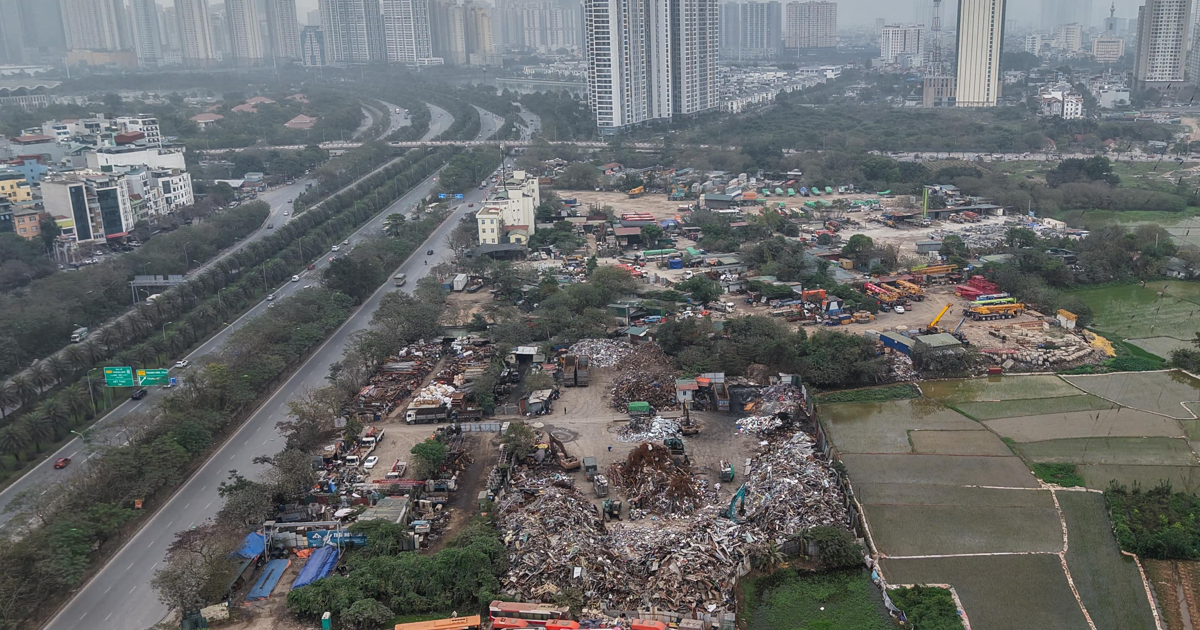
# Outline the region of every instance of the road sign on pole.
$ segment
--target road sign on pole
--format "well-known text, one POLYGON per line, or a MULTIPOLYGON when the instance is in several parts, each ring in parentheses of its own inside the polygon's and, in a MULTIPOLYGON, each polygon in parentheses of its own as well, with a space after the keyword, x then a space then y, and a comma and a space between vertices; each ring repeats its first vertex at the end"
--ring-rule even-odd
POLYGON ((106 387, 131 387, 135 386, 134 374, 132 367, 126 366, 121 366, 117 367, 103 367, 106 387))
POLYGON ((142 369, 137 371, 138 382, 140 386, 163 385, 168 383, 169 374, 167 369, 142 369))

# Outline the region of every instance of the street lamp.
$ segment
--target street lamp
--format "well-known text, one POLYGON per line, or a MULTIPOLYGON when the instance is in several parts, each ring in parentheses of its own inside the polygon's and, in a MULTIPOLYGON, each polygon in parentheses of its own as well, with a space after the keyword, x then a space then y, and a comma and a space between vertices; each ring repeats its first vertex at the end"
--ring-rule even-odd
POLYGON ((184 243, 182 247, 185 261, 185 265, 187 266, 187 271, 190 271, 190 264, 191 258, 188 256, 187 247, 192 243, 188 242, 189 243, 184 243))
POLYGON ((166 327, 166 326, 170 324, 172 322, 165 322, 162 328, 163 332, 164 342, 165 344, 167 342, 166 327))
POLYGON ((88 384, 88 391, 94 413, 96 412, 94 396, 93 390, 91 384, 91 379, 90 375, 92 371, 102 368, 97 367, 93 367, 87 371, 86 376, 88 384))

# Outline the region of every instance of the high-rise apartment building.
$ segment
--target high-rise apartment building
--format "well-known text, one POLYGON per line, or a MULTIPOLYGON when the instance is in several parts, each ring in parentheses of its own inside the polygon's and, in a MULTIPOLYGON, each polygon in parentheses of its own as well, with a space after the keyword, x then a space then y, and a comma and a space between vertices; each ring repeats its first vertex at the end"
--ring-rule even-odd
MULTIPOLYGON (((430 32, 430 8, 428 0, 382 0, 381 4, 383 24, 383 36, 387 62, 413 64, 426 63, 434 56, 430 32)), ((462 8, 456 4, 459 16, 458 22, 460 31, 464 22, 461 18, 462 8)))
POLYGON ((584 0, 585 56, 588 66, 588 88, 589 103, 602 133, 609 134, 653 120, 698 114, 719 107, 716 66, 719 53, 718 28, 718 6, 716 0, 584 0))
POLYGON ((266 0, 266 21, 268 29, 268 46, 267 55, 279 59, 300 59, 301 55, 300 46, 300 28, 297 16, 296 0, 266 0))
POLYGON ((383 27, 379 0, 319 0, 319 6, 327 60, 331 63, 368 63, 384 61, 387 57, 384 48, 383 27))
MULTIPOLYGON (((763 2, 752 1, 734 5, 720 5, 723 12, 727 6, 733 6, 737 8, 734 28, 737 30, 735 48, 732 52, 726 50, 725 25, 723 21, 721 27, 721 51, 726 58, 742 60, 767 59, 777 56, 782 43, 782 4, 773 1, 763 2)), ((726 14, 722 13, 723 20, 726 14)))
POLYGON ((113 51, 122 50, 122 34, 117 9, 118 5, 123 6, 119 0, 62 0, 63 21, 66 37, 66 45, 69 50, 113 51))
POLYGON ((1093 25, 1092 0, 1042 0, 1041 15, 1041 28, 1046 31, 1050 31, 1055 27, 1063 24, 1078 23, 1086 29, 1093 25))
POLYGON ((1092 54, 1096 62, 1101 63, 1114 63, 1120 59, 1124 54, 1124 46, 1125 42, 1123 38, 1115 37, 1110 37, 1105 35, 1096 38, 1092 40, 1092 54))
POLYGON ((324 41, 324 34, 319 26, 305 26, 300 32, 301 60, 302 65, 309 67, 318 67, 327 65, 324 41))
POLYGON ((212 64, 216 60, 216 56, 209 18, 209 10, 207 0, 175 0, 175 9, 180 47, 184 63, 188 65, 201 66, 212 64))
POLYGON ((143 67, 156 67, 161 64, 163 57, 163 46, 158 17, 157 6, 154 0, 131 0, 131 6, 132 24, 135 42, 135 50, 137 54, 139 65, 143 67))
POLYGON ((786 47, 792 49, 833 48, 837 47, 837 3, 825 1, 811 1, 809 2, 789 2, 785 8, 784 36, 786 47))
POLYGON ((66 47, 63 23, 63 14, 58 0, 0 0, 0 64, 13 64, 38 63, 59 57, 66 47))
POLYGON ((26 52, 25 33, 18 4, 12 0, 0 0, 0 64, 23 64, 26 60, 26 52))
POLYGON ((306 15, 306 26, 314 26, 318 27, 322 25, 321 23, 320 12, 319 10, 311 10, 306 15))
POLYGON ((493 15, 494 34, 498 46, 514 51, 533 50, 540 52, 552 52, 561 48, 577 48, 580 44, 581 25, 579 3, 561 2, 557 0, 498 0, 493 15))
POLYGON ((1140 91, 1151 88, 1166 88, 1168 84, 1184 82, 1185 76, 1185 60, 1192 6, 1192 0, 1145 0, 1145 4, 1139 8, 1137 49, 1134 67, 1134 91, 1140 91))
POLYGON ((923 24, 914 25, 885 25, 881 33, 880 55, 887 64, 895 63, 907 56, 911 65, 917 66, 923 65, 925 45, 925 28, 923 24))
POLYGON ((1068 53, 1075 53, 1080 51, 1082 47, 1083 33, 1083 28, 1081 24, 1075 23, 1069 24, 1060 24, 1054 28, 1054 44, 1056 48, 1068 53))
POLYGON ((1005 0, 960 0, 958 13, 956 103, 957 107, 991 107, 996 105, 1000 95, 1001 79, 1001 51, 1004 32, 1005 0))
POLYGON ((264 57, 262 42, 259 27, 260 20, 256 0, 226 0, 226 22, 230 46, 230 57, 235 63, 243 65, 256 65, 261 63, 264 57))
POLYGON ((468 61, 471 65, 495 65, 497 61, 493 30, 491 9, 489 5, 479 2, 469 2, 464 6, 465 16, 466 46, 468 61))
MULTIPOLYGON (((439 56, 447 65, 463 65, 467 63, 467 42, 465 8, 455 0, 433 0, 430 9, 432 14, 429 19, 432 41, 432 53, 425 56, 439 56)), ((415 62, 415 56, 410 62, 415 62)))
POLYGON ((741 9, 741 4, 734 2, 725 2, 720 5, 719 12, 719 31, 721 54, 723 59, 738 59, 741 51, 741 29, 740 25, 741 9))

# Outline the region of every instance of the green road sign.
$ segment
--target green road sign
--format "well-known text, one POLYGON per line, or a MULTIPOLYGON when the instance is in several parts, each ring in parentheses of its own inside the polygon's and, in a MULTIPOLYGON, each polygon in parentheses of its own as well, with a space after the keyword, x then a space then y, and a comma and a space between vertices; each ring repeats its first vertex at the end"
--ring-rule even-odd
POLYGON ((169 374, 167 369, 143 369, 137 371, 138 382, 141 386, 162 385, 166 385, 169 378, 169 374))
POLYGON ((132 368, 128 366, 122 366, 120 367, 107 367, 103 368, 105 379, 105 384, 110 387, 131 387, 135 386, 134 374, 132 368))

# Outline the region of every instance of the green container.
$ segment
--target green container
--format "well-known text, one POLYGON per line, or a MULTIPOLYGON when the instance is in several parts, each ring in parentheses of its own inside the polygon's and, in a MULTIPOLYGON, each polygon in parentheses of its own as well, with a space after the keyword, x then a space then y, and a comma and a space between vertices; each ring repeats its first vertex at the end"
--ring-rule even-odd
POLYGON ((628 403, 628 412, 632 414, 635 413, 650 413, 651 407, 648 402, 640 401, 636 401, 628 403))

